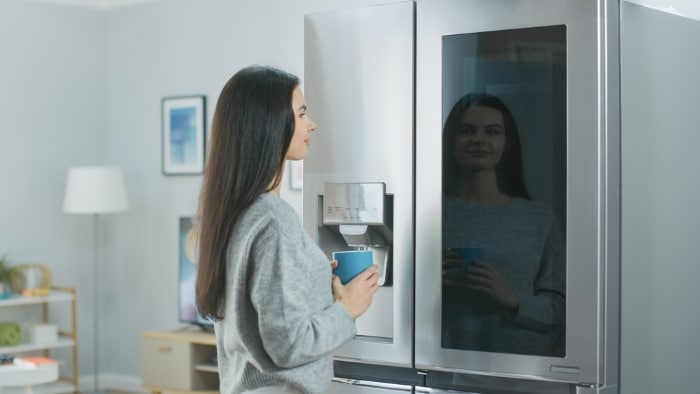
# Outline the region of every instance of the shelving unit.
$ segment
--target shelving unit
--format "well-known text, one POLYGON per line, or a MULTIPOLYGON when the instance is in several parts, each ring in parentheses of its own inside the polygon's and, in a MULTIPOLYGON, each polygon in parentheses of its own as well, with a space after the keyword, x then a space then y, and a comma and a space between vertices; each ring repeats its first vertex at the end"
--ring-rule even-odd
MULTIPOLYGON (((59 381, 50 383, 33 386, 32 391, 37 394, 52 394, 77 393, 78 381, 77 321, 76 308, 76 292, 74 287, 53 286, 47 296, 37 296, 29 297, 17 296, 7 299, 0 300, 0 310, 38 307, 42 308, 41 313, 43 323, 50 323, 49 319, 50 305, 61 302, 70 302, 70 328, 66 331, 59 329, 57 341, 45 343, 30 343, 25 337, 20 345, 5 347, 0 347, 0 354, 8 354, 18 357, 34 353, 40 353, 47 357, 51 357, 51 351, 59 349, 70 349, 72 366, 70 375, 60 373, 64 368, 59 362, 59 381)), ((3 394, 10 394, 23 392, 21 387, 2 388, 3 394)), ((17 324, 38 322, 29 320, 19 320, 17 324)), ((23 316, 16 313, 12 316, 23 316)))
POLYGON ((142 352, 143 386, 154 394, 159 394, 163 392, 195 394, 209 394, 218 393, 219 382, 216 361, 216 342, 214 334, 203 331, 197 328, 188 328, 174 331, 154 331, 142 333, 142 352))

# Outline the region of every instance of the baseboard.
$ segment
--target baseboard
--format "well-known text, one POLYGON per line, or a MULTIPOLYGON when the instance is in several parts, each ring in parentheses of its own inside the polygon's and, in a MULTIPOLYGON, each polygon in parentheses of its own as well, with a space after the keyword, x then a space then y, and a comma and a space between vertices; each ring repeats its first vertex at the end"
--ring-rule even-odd
MULTIPOLYGON (((126 392, 138 394, 146 394, 150 392, 143 388, 141 377, 128 375, 104 373, 99 375, 98 386, 99 392, 110 391, 126 392)), ((90 392, 94 391, 94 375, 87 375, 79 377, 79 390, 82 392, 90 392)))

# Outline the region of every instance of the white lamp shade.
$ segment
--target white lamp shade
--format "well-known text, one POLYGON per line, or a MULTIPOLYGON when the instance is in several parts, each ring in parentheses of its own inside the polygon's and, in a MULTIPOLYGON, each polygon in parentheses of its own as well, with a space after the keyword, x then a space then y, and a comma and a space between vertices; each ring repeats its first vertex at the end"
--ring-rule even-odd
POLYGON ((65 192, 63 209, 65 213, 86 214, 93 214, 114 213, 128 210, 128 206, 122 173, 120 167, 92 166, 90 167, 73 167, 69 169, 65 192))

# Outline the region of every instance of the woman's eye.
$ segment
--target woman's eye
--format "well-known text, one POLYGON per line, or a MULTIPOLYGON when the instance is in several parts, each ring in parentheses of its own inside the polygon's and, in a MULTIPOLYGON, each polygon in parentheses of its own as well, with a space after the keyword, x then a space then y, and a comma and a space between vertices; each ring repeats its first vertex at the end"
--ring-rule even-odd
POLYGON ((486 133, 489 135, 496 135, 500 134, 500 129, 495 127, 491 127, 486 129, 486 133))
POLYGON ((464 135, 469 135, 474 134, 475 130, 474 128, 468 127, 462 127, 457 130, 458 135, 459 134, 464 135))

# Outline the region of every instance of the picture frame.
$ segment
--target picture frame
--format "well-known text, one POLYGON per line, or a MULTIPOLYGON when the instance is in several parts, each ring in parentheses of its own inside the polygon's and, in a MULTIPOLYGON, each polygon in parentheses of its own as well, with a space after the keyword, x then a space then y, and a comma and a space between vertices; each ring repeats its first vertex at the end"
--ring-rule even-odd
POLYGON ((167 175, 194 175, 203 174, 204 168, 206 141, 206 97, 202 95, 192 95, 190 96, 176 96, 163 98, 161 103, 162 119, 162 174, 167 175))
POLYGON ((296 161, 289 161, 289 185, 291 190, 302 190, 303 186, 303 160, 298 160, 296 161))

